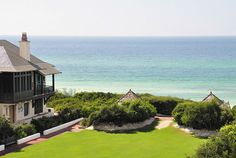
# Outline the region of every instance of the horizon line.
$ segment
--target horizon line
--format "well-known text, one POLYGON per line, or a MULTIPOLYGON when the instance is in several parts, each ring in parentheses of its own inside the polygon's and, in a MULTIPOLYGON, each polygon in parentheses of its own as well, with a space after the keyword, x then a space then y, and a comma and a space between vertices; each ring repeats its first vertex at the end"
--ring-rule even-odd
MULTIPOLYGON (((30 35, 28 32, 28 36, 35 37, 236 37, 236 35, 30 35)), ((21 33, 16 35, 15 34, 13 35, 0 35, 0 37, 3 36, 21 36, 21 33)))

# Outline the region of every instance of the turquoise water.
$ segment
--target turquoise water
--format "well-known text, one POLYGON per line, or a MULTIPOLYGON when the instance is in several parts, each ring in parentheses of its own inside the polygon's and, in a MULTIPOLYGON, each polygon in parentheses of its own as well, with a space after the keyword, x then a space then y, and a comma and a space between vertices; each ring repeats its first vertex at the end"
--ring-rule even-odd
MULTIPOLYGON (((233 104, 236 104, 236 37, 30 37, 31 41, 31 51, 37 56, 55 65, 62 73, 56 77, 56 85, 58 89, 75 89, 78 91, 100 91, 124 93, 130 88, 139 93, 149 93, 157 95, 167 95, 196 100, 201 100, 211 91, 224 100, 229 101, 233 104)), ((4 37, 14 42, 18 41, 17 37, 4 37)))

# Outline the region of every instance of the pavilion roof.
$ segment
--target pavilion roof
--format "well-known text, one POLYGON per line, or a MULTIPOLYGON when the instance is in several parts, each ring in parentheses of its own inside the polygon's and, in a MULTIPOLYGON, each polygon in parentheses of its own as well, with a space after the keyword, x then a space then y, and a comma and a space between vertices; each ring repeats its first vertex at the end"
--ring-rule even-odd
POLYGON ((122 103, 122 102, 135 100, 139 98, 140 97, 136 94, 130 89, 127 93, 120 98, 119 102, 122 103))

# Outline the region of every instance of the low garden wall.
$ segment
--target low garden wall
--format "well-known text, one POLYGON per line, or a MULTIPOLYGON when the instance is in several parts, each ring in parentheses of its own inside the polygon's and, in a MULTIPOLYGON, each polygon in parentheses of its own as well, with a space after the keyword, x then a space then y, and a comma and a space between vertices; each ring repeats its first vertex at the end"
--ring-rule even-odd
POLYGON ((150 118, 142 122, 134 123, 128 123, 121 126, 119 126, 112 124, 107 124, 103 123, 96 125, 93 126, 94 129, 97 130, 112 132, 117 131, 127 131, 132 130, 139 129, 152 124, 155 120, 154 118, 150 118))
POLYGON ((17 140, 17 145, 22 144, 29 141, 36 139, 40 137, 40 133, 36 133, 36 134, 31 135, 21 139, 17 140))
POLYGON ((189 133, 194 135, 198 137, 206 138, 216 134, 218 132, 215 130, 211 130, 201 129, 203 130, 194 129, 190 127, 181 126, 176 124, 175 123, 174 127, 178 128, 183 131, 187 133, 189 133))
POLYGON ((0 145, 0 151, 1 151, 5 150, 5 145, 0 145))
POLYGON ((83 121, 83 118, 79 118, 79 119, 74 120, 63 124, 49 129, 43 131, 43 135, 47 135, 58 131, 64 129, 73 125, 81 121, 82 119, 83 121))

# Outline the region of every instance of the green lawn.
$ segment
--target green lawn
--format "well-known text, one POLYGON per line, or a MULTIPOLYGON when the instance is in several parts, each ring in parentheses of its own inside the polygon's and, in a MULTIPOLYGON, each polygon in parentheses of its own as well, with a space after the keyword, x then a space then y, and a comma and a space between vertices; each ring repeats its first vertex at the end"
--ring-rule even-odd
POLYGON ((25 148, 18 152, 12 153, 2 157, 5 158, 78 158, 144 158, 182 158, 187 155, 191 155, 199 145, 205 141, 204 139, 199 139, 192 136, 172 127, 169 127, 164 129, 158 130, 154 130, 150 132, 140 132, 129 134, 109 134, 104 132, 90 131, 84 131, 76 133, 68 132, 44 142, 34 145, 25 148))

